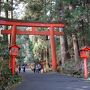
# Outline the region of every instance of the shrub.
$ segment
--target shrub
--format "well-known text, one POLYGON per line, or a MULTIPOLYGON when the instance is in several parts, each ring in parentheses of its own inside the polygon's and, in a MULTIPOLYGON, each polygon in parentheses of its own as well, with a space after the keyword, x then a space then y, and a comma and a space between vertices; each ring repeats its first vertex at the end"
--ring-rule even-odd
POLYGON ((8 66, 8 64, 5 64, 5 68, 4 66, 1 71, 0 82, 0 90, 5 90, 7 87, 12 86, 12 85, 17 83, 21 81, 21 77, 17 74, 19 73, 15 73, 14 77, 13 75, 12 77, 11 71, 8 66))
POLYGON ((60 68, 59 72, 60 70, 61 72, 62 73, 68 75, 79 77, 82 77, 82 70, 79 66, 78 68, 79 64, 80 63, 75 63, 75 61, 74 60, 70 60, 66 62, 65 61, 65 66, 60 68))

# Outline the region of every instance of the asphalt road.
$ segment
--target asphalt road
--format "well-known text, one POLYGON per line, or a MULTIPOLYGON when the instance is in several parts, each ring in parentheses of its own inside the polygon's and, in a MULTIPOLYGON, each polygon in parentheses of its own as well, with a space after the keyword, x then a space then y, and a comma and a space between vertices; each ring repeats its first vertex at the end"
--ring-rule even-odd
POLYGON ((55 73, 41 74, 34 74, 30 72, 25 72, 27 73, 22 73, 22 74, 24 78, 21 84, 18 85, 14 88, 11 90, 90 90, 90 81, 88 80, 84 80, 79 78, 69 77, 71 76, 60 75, 59 73, 55 73))

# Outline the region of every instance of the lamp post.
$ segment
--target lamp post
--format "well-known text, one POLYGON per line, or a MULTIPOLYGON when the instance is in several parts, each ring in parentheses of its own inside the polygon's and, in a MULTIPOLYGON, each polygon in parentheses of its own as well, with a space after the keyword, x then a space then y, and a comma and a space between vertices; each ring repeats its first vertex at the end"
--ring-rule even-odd
POLYGON ((87 61, 89 57, 90 48, 86 46, 82 48, 80 53, 80 57, 84 60, 84 78, 87 79, 88 77, 88 70, 87 61))
POLYGON ((19 51, 20 47, 17 45, 13 45, 9 47, 10 51, 11 61, 10 66, 11 64, 11 70, 13 77, 15 73, 15 65, 16 67, 15 63, 16 61, 15 60, 19 53, 19 51))

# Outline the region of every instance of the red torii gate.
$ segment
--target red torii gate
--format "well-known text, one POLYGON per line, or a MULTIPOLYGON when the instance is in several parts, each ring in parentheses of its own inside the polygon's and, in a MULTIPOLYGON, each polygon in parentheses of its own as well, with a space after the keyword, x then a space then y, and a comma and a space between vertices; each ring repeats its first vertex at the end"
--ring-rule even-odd
POLYGON ((59 35, 64 35, 64 33, 63 32, 55 31, 54 29, 55 27, 62 28, 64 27, 64 24, 62 23, 46 23, 42 22, 44 23, 40 22, 32 22, 26 21, 28 22, 21 20, 16 20, 8 19, 0 18, 0 25, 11 26, 12 26, 11 30, 1 30, 1 34, 10 34, 11 38, 11 46, 16 44, 16 37, 17 33, 19 35, 25 34, 23 35, 45 35, 50 36, 51 47, 52 57, 52 70, 55 71, 56 71, 57 67, 56 56, 56 51, 55 42, 54 35, 56 35, 61 36, 59 35), (17 26, 23 26, 32 27, 32 31, 25 31, 17 30, 17 26), (50 29, 47 31, 37 31, 36 28, 39 27, 46 27, 50 29))

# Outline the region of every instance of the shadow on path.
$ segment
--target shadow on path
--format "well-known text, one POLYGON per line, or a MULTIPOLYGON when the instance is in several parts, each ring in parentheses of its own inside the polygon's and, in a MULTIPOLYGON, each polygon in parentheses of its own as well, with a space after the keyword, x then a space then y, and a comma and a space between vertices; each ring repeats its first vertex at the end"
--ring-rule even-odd
POLYGON ((90 90, 90 81, 86 81, 82 79, 78 78, 74 78, 69 76, 61 75, 59 73, 55 73, 41 74, 34 74, 29 72, 27 73, 22 73, 22 74, 24 78, 22 82, 22 83, 17 86, 15 86, 17 87, 10 90, 90 90))

